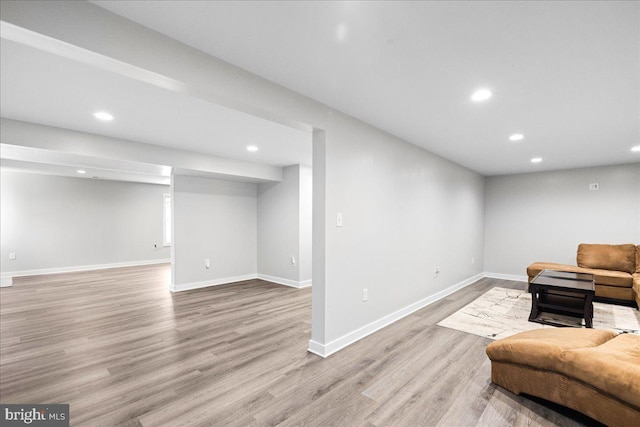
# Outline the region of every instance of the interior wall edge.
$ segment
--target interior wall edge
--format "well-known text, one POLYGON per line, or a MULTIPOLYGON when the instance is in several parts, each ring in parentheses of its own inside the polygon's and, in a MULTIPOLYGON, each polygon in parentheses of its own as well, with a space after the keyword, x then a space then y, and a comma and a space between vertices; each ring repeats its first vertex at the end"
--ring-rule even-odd
POLYGON ((325 358, 360 340, 421 309, 429 305, 442 299, 455 292, 476 282, 484 277, 484 273, 480 273, 453 285, 447 288, 411 304, 401 309, 387 315, 371 323, 346 334, 330 342, 325 344, 318 342, 313 339, 309 341, 308 351, 321 357, 325 358))
POLYGON ((39 275, 52 274, 58 274, 89 271, 141 266, 170 263, 171 259, 158 259, 156 260, 149 260, 128 262, 124 262, 104 264, 88 265, 74 266, 50 268, 19 271, 11 271, 3 272, 1 276, 2 280, 8 278, 39 275))
POLYGON ((262 274, 258 272, 257 278, 263 280, 270 282, 295 288, 303 288, 311 286, 311 280, 301 281, 296 281, 279 277, 262 274))

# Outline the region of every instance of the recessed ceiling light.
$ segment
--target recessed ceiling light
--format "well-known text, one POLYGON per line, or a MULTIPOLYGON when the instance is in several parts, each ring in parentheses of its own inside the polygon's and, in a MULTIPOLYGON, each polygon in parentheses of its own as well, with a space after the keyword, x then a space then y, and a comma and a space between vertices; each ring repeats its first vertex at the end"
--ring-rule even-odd
POLYGON ((512 141, 519 141, 523 139, 525 135, 517 133, 509 136, 509 140, 512 141))
POLYGON ((336 37, 339 42, 342 42, 346 40, 348 29, 347 25, 345 23, 341 23, 337 26, 336 31, 336 37))
POLYGON ((254 145, 249 145, 251 146, 247 146, 247 150, 251 152, 255 152, 258 151, 258 147, 254 145))
POLYGON ((538 163, 542 162, 542 158, 540 157, 535 157, 531 159, 531 162, 534 163, 538 163))
POLYGON ((103 111, 98 111, 100 112, 96 112, 93 114, 96 119, 103 121, 111 121, 115 118, 110 113, 103 111))
POLYGON ((483 88, 477 90, 471 95, 470 99, 474 102, 482 102, 487 100, 492 97, 492 93, 489 89, 483 88))
POLYGON ((631 148, 631 151, 636 152, 640 152, 640 145, 636 146, 635 146, 631 148))
POLYGON ((80 174, 84 174, 87 172, 84 170, 77 170, 77 173, 80 174))

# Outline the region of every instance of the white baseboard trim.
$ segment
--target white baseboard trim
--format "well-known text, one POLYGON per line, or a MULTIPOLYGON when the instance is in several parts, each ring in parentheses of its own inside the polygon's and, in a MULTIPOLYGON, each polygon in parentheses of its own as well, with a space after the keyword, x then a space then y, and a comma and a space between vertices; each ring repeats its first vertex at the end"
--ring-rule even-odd
POLYGON ((505 274, 498 273, 484 272, 483 277, 499 279, 506 280, 524 282, 528 282, 528 276, 515 275, 505 274))
POLYGON ((108 269, 117 268, 139 266, 159 264, 170 263, 171 259, 161 259, 157 260, 138 261, 103 264, 89 265, 65 267, 41 269, 30 270, 9 272, 2 274, 2 281, 6 278, 12 279, 14 277, 28 276, 76 272, 108 269))
POLYGON ((311 286, 311 280, 300 282, 298 282, 287 279, 261 274, 250 274, 238 276, 228 277, 204 281, 181 284, 176 285, 172 284, 169 288, 171 292, 177 292, 227 284, 248 280, 259 279, 274 283, 296 288, 302 288, 311 286))
POLYGON ((202 288, 227 284, 249 280, 257 279, 259 275, 255 274, 249 274, 245 275, 228 277, 218 279, 214 279, 205 281, 180 284, 171 284, 169 288, 171 292, 178 292, 202 288))
POLYGON ((297 288, 303 288, 311 286, 311 280, 301 281, 296 281, 279 277, 266 275, 262 274, 258 274, 257 277, 259 279, 275 283, 292 287, 297 288))
POLYGON ((13 286, 12 280, 13 282, 13 277, 11 276, 3 276, 1 277, 0 278, 0 288, 9 287, 13 286))
POLYGON ((299 287, 302 288, 311 287, 312 285, 312 280, 310 279, 307 280, 299 282, 299 287))
POLYGON ((309 343, 308 348, 308 352, 315 354, 324 358, 328 356, 323 356, 324 350, 324 346, 321 344, 313 340, 310 340, 309 343))
POLYGON ((319 343, 313 340, 309 340, 308 351, 324 358, 385 327, 420 309, 425 307, 475 282, 483 277, 483 272, 449 287, 392 313, 366 325, 326 344, 319 343))

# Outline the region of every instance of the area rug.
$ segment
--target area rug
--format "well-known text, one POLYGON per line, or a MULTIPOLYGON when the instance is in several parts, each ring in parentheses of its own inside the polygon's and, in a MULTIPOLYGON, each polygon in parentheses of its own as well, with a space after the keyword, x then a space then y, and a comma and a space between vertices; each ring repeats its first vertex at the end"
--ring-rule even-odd
MULTIPOLYGON (((497 287, 490 290, 472 302, 445 319, 438 323, 438 325, 468 333, 495 339, 499 339, 527 330, 554 327, 528 321, 531 308, 531 295, 525 291, 497 287)), ((597 329, 612 329, 622 332, 640 334, 640 312, 634 308, 595 302, 594 306, 593 327, 597 329)), ((555 314, 543 314, 545 319, 566 325, 579 327, 584 325, 584 320, 555 314)))

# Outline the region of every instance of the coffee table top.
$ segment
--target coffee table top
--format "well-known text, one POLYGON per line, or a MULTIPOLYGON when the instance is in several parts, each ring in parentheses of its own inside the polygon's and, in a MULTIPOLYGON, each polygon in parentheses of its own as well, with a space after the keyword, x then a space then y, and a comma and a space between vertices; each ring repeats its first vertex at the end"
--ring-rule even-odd
POLYGON ((570 289, 595 292, 594 278, 593 274, 568 272, 551 270, 542 270, 529 284, 546 286, 558 288, 570 289))

